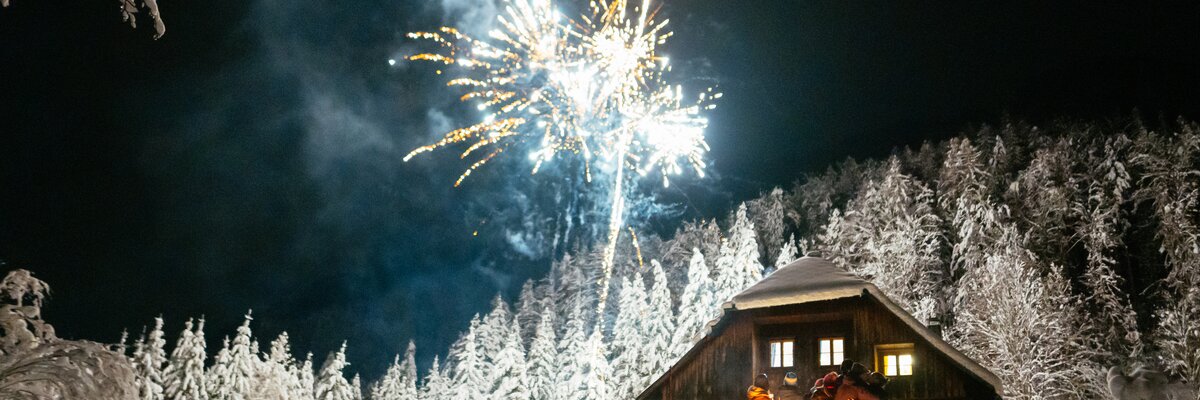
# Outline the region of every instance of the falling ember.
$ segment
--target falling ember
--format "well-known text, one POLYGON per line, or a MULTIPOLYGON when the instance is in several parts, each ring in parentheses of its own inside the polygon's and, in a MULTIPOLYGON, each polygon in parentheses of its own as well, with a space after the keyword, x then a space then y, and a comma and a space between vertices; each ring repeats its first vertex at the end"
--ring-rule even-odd
POLYGON ((448 131, 441 140, 415 149, 403 158, 407 161, 418 154, 453 145, 465 147, 459 158, 474 159, 454 184, 458 186, 477 169, 502 154, 516 153, 529 156, 534 174, 560 155, 582 161, 587 181, 591 181, 594 156, 606 161, 612 187, 608 239, 604 258, 599 309, 603 311, 617 238, 623 223, 625 190, 626 168, 643 177, 657 170, 664 186, 669 186, 669 177, 690 169, 703 176, 705 154, 709 149, 703 134, 708 122, 701 112, 711 109, 721 94, 708 89, 694 102, 684 102, 681 86, 666 83, 664 75, 670 71, 668 60, 656 52, 673 33, 665 30, 668 21, 654 21, 648 0, 631 10, 626 0, 590 1, 590 14, 572 20, 562 16, 550 0, 504 0, 504 12, 496 18, 500 28, 490 32, 485 39, 471 37, 454 28, 445 26, 435 31, 409 33, 407 37, 436 44, 436 50, 409 56, 407 60, 432 62, 440 66, 436 73, 451 75, 446 85, 466 90, 460 98, 483 114, 480 123, 448 131))
POLYGON ((632 240, 633 245, 636 252, 637 259, 639 268, 644 267, 644 264, 641 250, 639 241, 636 233, 631 226, 628 229, 630 233, 632 240))

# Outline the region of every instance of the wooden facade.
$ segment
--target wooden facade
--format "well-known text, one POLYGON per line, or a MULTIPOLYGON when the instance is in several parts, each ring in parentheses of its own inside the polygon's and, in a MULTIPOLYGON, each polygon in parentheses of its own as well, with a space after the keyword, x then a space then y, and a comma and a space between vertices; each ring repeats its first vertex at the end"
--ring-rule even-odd
POLYGON ((896 314, 894 304, 890 307, 866 289, 860 294, 829 299, 738 310, 735 304, 728 305, 722 317, 715 321, 707 335, 677 363, 639 396, 638 400, 719 400, 742 399, 755 374, 767 373, 773 388, 782 384, 784 373, 795 371, 804 390, 826 373, 837 370, 837 365, 819 366, 818 341, 823 338, 839 338, 844 340, 844 358, 856 361, 873 370, 883 370, 880 354, 895 351, 911 354, 914 361, 911 376, 893 376, 887 387, 891 399, 996 399, 1000 391, 998 380, 976 364, 964 363, 964 357, 928 331, 918 332, 912 325, 912 316, 896 314), (771 367, 771 340, 794 342, 790 367, 771 367))

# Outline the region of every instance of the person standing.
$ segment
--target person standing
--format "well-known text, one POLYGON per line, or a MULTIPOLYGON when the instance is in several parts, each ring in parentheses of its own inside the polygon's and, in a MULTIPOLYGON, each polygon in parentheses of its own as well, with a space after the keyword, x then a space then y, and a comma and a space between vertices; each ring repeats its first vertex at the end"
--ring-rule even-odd
POLYGON ((775 400, 804 400, 804 393, 798 385, 798 378, 795 372, 790 371, 785 374, 784 383, 776 392, 775 400))
POLYGON ((809 400, 832 400, 834 395, 836 392, 841 379, 839 374, 836 372, 829 372, 823 377, 816 380, 813 386, 810 390, 809 395, 809 400))
POLYGON ((842 376, 842 383, 838 388, 833 400, 881 400, 877 396, 868 391, 866 387, 867 378, 870 372, 867 368, 858 363, 854 363, 848 371, 842 376))
POLYGON ((747 400, 773 400, 773 396, 770 392, 768 378, 766 374, 760 374, 754 378, 753 385, 747 389, 747 400))

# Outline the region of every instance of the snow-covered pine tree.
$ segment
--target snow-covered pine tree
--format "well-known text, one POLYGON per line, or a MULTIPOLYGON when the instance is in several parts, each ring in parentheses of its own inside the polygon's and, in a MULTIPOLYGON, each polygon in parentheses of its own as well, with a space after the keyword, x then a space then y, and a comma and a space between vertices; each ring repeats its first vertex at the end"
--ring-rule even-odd
POLYGON ((836 265, 844 265, 848 264, 847 256, 858 253, 856 245, 851 236, 851 226, 847 224, 846 220, 839 209, 833 209, 827 223, 821 227, 821 231, 816 238, 822 257, 836 265))
POLYGON ((719 255, 721 240, 721 230, 714 220, 685 221, 675 232, 673 236, 664 240, 659 248, 658 258, 668 269, 668 277, 671 283, 670 287, 673 293, 681 293, 687 283, 686 271, 685 267, 691 258, 694 249, 698 249, 705 255, 706 259, 715 260, 719 255))
MULTIPOLYGON (((958 299, 972 294, 958 291, 957 280, 985 262, 988 253, 994 246, 1000 222, 1010 216, 1007 206, 995 206, 989 194, 988 176, 981 161, 980 153, 967 138, 956 138, 949 141, 942 168, 939 173, 937 188, 938 210, 944 222, 949 224, 944 229, 951 252, 950 266, 946 275, 950 283, 946 290, 945 298, 956 299, 950 302, 950 308, 959 303, 958 299)), ((951 309, 949 321, 954 321, 955 310, 951 309)))
POLYGON ((528 346, 533 339, 540 319, 539 314, 543 308, 542 300, 538 295, 538 291, 535 282, 531 279, 525 281, 519 294, 516 306, 515 315, 516 321, 520 324, 522 337, 525 341, 524 345, 528 346))
POLYGON ((383 376, 372 384, 369 390, 371 400, 397 400, 401 399, 401 388, 405 379, 402 374, 399 360, 400 356, 396 355, 392 364, 388 368, 383 376))
POLYGON ((494 400, 529 400, 531 397, 527 372, 527 362, 522 339, 520 335, 520 324, 515 320, 509 323, 509 328, 504 331, 505 336, 503 346, 496 356, 490 368, 491 374, 490 378, 491 384, 488 398, 494 400))
POLYGON ((614 357, 611 364, 614 387, 613 392, 614 397, 619 399, 630 398, 640 389, 640 384, 643 380, 641 352, 645 338, 642 327, 647 317, 646 294, 640 273, 636 274, 632 281, 627 277, 621 277, 619 297, 617 305, 618 313, 613 324, 611 346, 611 353, 614 357))
POLYGON ((587 340, 585 346, 585 350, 581 361, 583 372, 582 400, 611 400, 612 371, 609 365, 601 329, 597 326, 587 340))
POLYGON ((981 200, 989 197, 988 182, 990 178, 985 169, 980 152, 971 142, 968 138, 960 137, 949 140, 942 167, 939 171, 937 186, 937 191, 940 208, 946 211, 947 216, 958 213, 960 197, 975 200, 981 200))
POLYGON ((673 346, 670 355, 670 365, 691 348, 697 336, 708 322, 715 317, 720 305, 714 300, 712 282, 709 276, 709 271, 703 255, 699 250, 695 248, 687 272, 688 281, 680 297, 680 303, 676 330, 671 342, 673 346))
MULTIPOLYGON (((549 304, 554 305, 556 315, 569 315, 577 303, 585 302, 586 292, 591 284, 587 279, 584 270, 583 260, 578 259, 570 254, 564 254, 563 258, 552 265, 553 285, 552 294, 554 299, 549 304)), ((564 334, 563 327, 556 333, 560 336, 564 334)))
POLYGON ((1004 223, 994 235, 996 239, 981 262, 974 268, 968 269, 960 282, 957 320, 947 335, 955 346, 993 371, 1003 380, 1006 397, 1023 399, 1044 398, 1100 398, 1102 393, 1084 393, 1079 386, 1081 375, 1073 366, 1078 356, 1071 351, 1080 320, 1074 320, 1074 300, 1068 293, 1068 284, 1058 268, 1051 268, 1051 273, 1043 277, 1035 263, 1037 258, 1024 248, 1016 228, 1004 223))
POLYGON ((445 376, 443 371, 439 364, 439 360, 436 355, 420 388, 420 390, 417 400, 442 400, 452 398, 452 386, 450 380, 445 376))
POLYGON ((400 355, 396 356, 392 364, 386 371, 385 375, 372 384, 369 391, 371 400, 409 400, 414 399, 418 396, 415 363, 415 343, 410 340, 402 363, 400 355))
POLYGON ((560 337, 557 349, 559 355, 555 366, 556 378, 552 386, 557 389, 552 398, 568 398, 572 399, 585 397, 584 389, 585 372, 583 363, 587 354, 587 339, 585 335, 585 324, 583 306, 580 302, 576 302, 565 324, 564 334, 560 337))
POLYGON ((415 395, 415 391, 418 380, 417 379, 417 369, 415 357, 416 353, 416 346, 414 341, 410 340, 406 349, 403 363, 401 365, 401 370, 404 376, 407 380, 406 391, 411 392, 415 395))
POLYGON ((547 400, 556 399, 553 389, 556 385, 557 359, 558 361, 557 341, 555 333, 553 308, 546 305, 543 309, 534 338, 530 345, 527 360, 528 377, 531 398, 535 400, 547 400))
POLYGON ((215 356, 213 365, 207 370, 205 380, 208 398, 214 400, 227 400, 233 398, 232 392, 233 370, 231 365, 230 348, 230 341, 228 337, 225 337, 222 342, 222 347, 215 356))
POLYGON ((485 367, 478 346, 478 334, 481 324, 481 318, 476 314, 471 320, 469 328, 455 344, 451 356, 451 367, 452 391, 454 398, 464 400, 485 400, 488 394, 484 392, 489 389, 485 367))
POLYGON ((304 400, 316 400, 315 388, 316 384, 315 382, 313 356, 311 352, 306 354, 304 362, 296 366, 292 373, 295 377, 295 382, 298 384, 293 393, 293 399, 304 400))
POLYGON ((880 180, 872 180, 865 184, 859 196, 848 203, 846 213, 837 222, 836 235, 821 236, 822 253, 839 266, 871 281, 890 297, 921 321, 926 322, 941 313, 947 300, 941 297, 945 271, 940 258, 942 251, 940 221, 934 213, 933 191, 903 173, 898 159, 892 156, 880 180))
MULTIPOLYGON (((1081 278, 1088 291, 1083 297, 1089 307, 1092 322, 1084 328, 1095 342, 1086 344, 1097 373, 1113 365, 1125 365, 1140 355, 1142 347, 1136 314, 1122 285, 1124 280, 1116 271, 1116 254, 1124 245, 1121 237, 1127 223, 1122 208, 1132 183, 1125 166, 1125 154, 1132 142, 1123 135, 1116 135, 1105 140, 1087 151, 1086 171, 1077 180, 1086 183, 1086 198, 1076 202, 1073 211, 1080 217, 1077 233, 1087 253, 1086 267, 1081 278)), ((1096 373, 1095 385, 1102 388, 1106 382, 1096 373)))
POLYGON ((722 242, 720 229, 715 220, 685 222, 663 246, 662 259, 665 264, 671 266, 682 265, 692 257, 693 250, 698 249, 703 253, 706 258, 715 260, 719 255, 720 247, 722 242))
POLYGON ((734 215, 727 239, 722 242, 720 253, 716 263, 716 277, 715 281, 717 300, 723 302, 728 300, 738 293, 759 281, 762 277, 763 267, 759 260, 758 248, 753 225, 747 217, 746 204, 740 204, 734 215))
POLYGON ((252 381, 255 376, 260 364, 257 352, 251 347, 257 347, 252 342, 250 323, 252 317, 248 312, 244 318, 243 324, 238 327, 229 352, 230 363, 224 383, 227 388, 227 399, 234 400, 250 399, 252 393, 252 381))
POLYGON ((163 373, 164 382, 164 394, 166 398, 174 400, 199 400, 206 399, 204 380, 204 365, 206 357, 205 346, 203 335, 203 318, 193 333, 193 321, 190 319, 185 322, 185 327, 175 345, 168 364, 163 373))
POLYGON ((314 392, 316 400, 355 400, 355 392, 349 381, 347 381, 343 374, 343 370, 347 364, 345 357, 346 344, 344 341, 341 347, 337 352, 331 353, 326 359, 316 379, 314 392))
POLYGON ((508 305, 498 293, 492 300, 492 309, 482 320, 476 333, 477 350, 479 354, 480 362, 484 365, 490 365, 502 348, 507 337, 506 332, 512 317, 508 305))
POLYGON ((773 271, 783 267, 795 261, 800 258, 800 255, 795 243, 796 243, 794 235, 790 235, 780 248, 777 258, 775 259, 773 271))
MULTIPOLYGON (((654 379, 669 368, 672 354, 675 347, 671 341, 676 329, 675 322, 675 314, 672 307, 671 294, 668 289, 666 276, 660 263, 655 260, 651 260, 651 267, 653 278, 645 319, 642 323, 642 331, 644 335, 644 340, 641 353, 641 380, 639 388, 643 388, 654 379)), ((756 258, 754 264, 758 263, 756 258)))
POLYGON ((160 400, 164 399, 163 378, 163 367, 166 362, 165 343, 162 330, 163 322, 162 317, 156 317, 154 327, 147 336, 138 340, 135 347, 133 364, 135 373, 135 380, 138 386, 138 395, 140 400, 160 400))
POLYGON ((122 356, 128 358, 132 364, 132 358, 127 356, 128 350, 128 333, 127 329, 123 329, 120 337, 118 342, 112 347, 113 351, 122 356))
POLYGON ((299 384, 291 371, 295 368, 295 361, 291 354, 288 333, 282 332, 276 339, 271 342, 269 352, 261 363, 253 382, 251 389, 253 394, 250 398, 255 399, 290 399, 291 395, 299 384))
POLYGON ((364 400, 362 389, 362 382, 359 374, 357 372, 350 382, 351 392, 351 400, 364 400))
MULTIPOLYGON (((789 206, 786 214, 794 223, 798 231, 813 235, 820 233, 835 210, 843 209, 847 201, 857 195, 860 185, 876 173, 877 162, 870 160, 861 163, 853 159, 848 159, 838 165, 830 166, 824 174, 816 175, 806 175, 801 183, 794 188, 791 194, 785 196, 785 203, 789 206)), ((801 234, 801 241, 807 241, 811 238, 801 234)), ((707 259, 714 259, 707 253, 707 259)))
POLYGON ((146 377, 142 375, 140 363, 144 359, 147 352, 146 345, 146 332, 144 326, 142 332, 134 342, 132 353, 125 358, 133 368, 134 376, 134 384, 138 398, 142 400, 146 396, 152 396, 154 384, 146 377))
POLYGON ((784 191, 777 187, 747 203, 749 217, 754 227, 759 245, 759 253, 763 258, 760 263, 771 263, 778 259, 780 251, 785 239, 784 235, 787 227, 786 206, 784 200, 784 191))
POLYGON ((1018 174, 1005 195, 1007 204, 1012 205, 1014 220, 1022 221, 1026 224, 1030 248, 1046 262, 1061 263, 1069 262, 1068 257, 1069 248, 1076 242, 1074 231, 1078 214, 1074 211, 1079 198, 1076 168, 1078 161, 1074 155, 1079 152, 1071 138, 1061 138, 1035 151, 1028 166, 1018 174))
MULTIPOLYGON (((1008 174, 1013 168, 1014 162, 1014 154, 1011 153, 1004 139, 999 135, 980 135, 985 139, 990 140, 991 144, 990 149, 986 157, 987 160, 985 170, 990 181, 988 183, 990 188, 989 193, 1000 193, 1002 188, 1011 178, 1008 174)), ((1005 130, 1007 131, 1012 129, 1012 125, 1006 125, 1005 130)), ((985 131, 990 130, 986 126, 985 131)), ((982 146, 988 143, 981 143, 982 146)))
POLYGON ((1200 320, 1200 229, 1197 208, 1200 203, 1200 129, 1193 124, 1183 124, 1183 131, 1170 137, 1145 131, 1134 138, 1138 155, 1132 158, 1133 163, 1141 172, 1139 187, 1135 194, 1136 200, 1153 203, 1153 213, 1157 223, 1156 237, 1167 268, 1167 275, 1162 281, 1160 293, 1166 304, 1157 311, 1159 321, 1153 332, 1160 356, 1168 371, 1188 378, 1194 389, 1200 390, 1200 329, 1196 329, 1195 321, 1200 320))

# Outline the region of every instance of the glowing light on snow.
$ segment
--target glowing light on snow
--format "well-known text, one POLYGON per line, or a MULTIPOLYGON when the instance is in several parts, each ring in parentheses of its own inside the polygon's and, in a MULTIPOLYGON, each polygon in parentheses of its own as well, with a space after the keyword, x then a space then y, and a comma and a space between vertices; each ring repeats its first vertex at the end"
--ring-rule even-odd
POLYGON ((487 38, 474 38, 450 26, 435 31, 408 33, 408 37, 433 43, 438 50, 408 56, 409 60, 437 63, 450 78, 446 85, 467 90, 460 98, 484 113, 481 122, 449 131, 438 141, 412 150, 403 160, 443 147, 465 146, 459 158, 474 160, 454 184, 458 187, 472 172, 510 149, 529 158, 534 173, 558 156, 572 157, 584 163, 585 179, 590 182, 594 155, 599 155, 612 180, 611 211, 600 298, 605 299, 617 237, 623 222, 626 168, 644 176, 657 171, 666 187, 670 177, 690 169, 703 176, 705 154, 709 149, 703 134, 708 122, 701 112, 712 108, 720 94, 708 89, 692 102, 684 102, 681 86, 668 84, 663 76, 670 71, 668 60, 656 52, 673 33, 665 30, 668 21, 654 21, 648 0, 631 9, 627 0, 591 0, 588 14, 575 19, 565 18, 550 0, 505 0, 497 21, 500 28, 490 31, 487 38))

